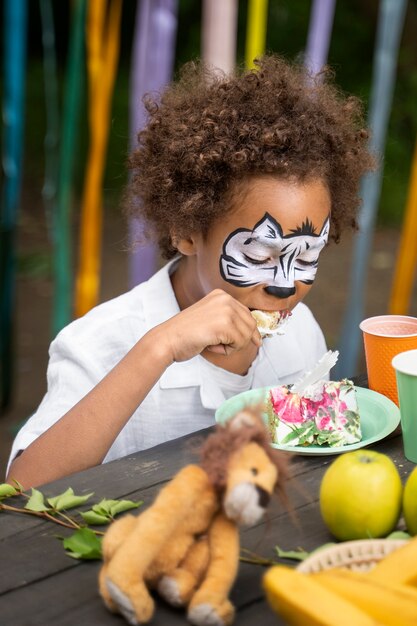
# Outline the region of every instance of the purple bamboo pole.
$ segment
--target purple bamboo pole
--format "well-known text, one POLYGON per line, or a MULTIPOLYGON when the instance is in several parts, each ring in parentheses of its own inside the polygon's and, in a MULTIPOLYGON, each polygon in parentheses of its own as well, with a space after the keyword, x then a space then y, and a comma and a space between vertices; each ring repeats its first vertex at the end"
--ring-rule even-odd
POLYGON ((317 74, 327 62, 328 54, 330 43, 336 0, 314 0, 312 7, 305 56, 305 64, 313 74, 317 74))
MULTIPOLYGON (((173 70, 177 24, 177 8, 178 0, 139 0, 137 7, 131 75, 130 106, 130 135, 131 149, 136 146, 137 134, 144 126, 146 122, 145 110, 142 102, 143 95, 148 92, 160 92, 171 79, 173 70)), ((129 283, 131 287, 149 278, 156 271, 158 253, 156 245, 148 243, 142 243, 130 254, 129 273, 129 283)), ((141 241, 144 225, 138 219, 132 219, 129 226, 131 242, 141 241)))

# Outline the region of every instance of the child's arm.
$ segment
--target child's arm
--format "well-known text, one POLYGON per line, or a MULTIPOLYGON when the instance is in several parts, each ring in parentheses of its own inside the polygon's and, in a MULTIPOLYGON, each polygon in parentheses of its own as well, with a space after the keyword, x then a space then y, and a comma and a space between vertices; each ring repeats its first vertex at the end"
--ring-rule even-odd
POLYGON ((169 364, 168 355, 164 353, 164 348, 153 339, 153 330, 140 340, 116 366, 83 398, 60 419, 39 437, 19 456, 11 463, 7 479, 15 478, 26 488, 51 481, 56 479, 101 463, 117 435, 169 364))
POLYGON ((45 483, 101 463, 119 433, 169 365, 176 361, 182 361, 193 357, 210 345, 212 350, 229 353, 242 348, 252 341, 259 346, 260 339, 255 323, 248 309, 223 291, 216 290, 192 306, 148 332, 106 376, 83 398, 60 419, 39 437, 19 456, 12 462, 7 479, 17 479, 25 488, 45 483))

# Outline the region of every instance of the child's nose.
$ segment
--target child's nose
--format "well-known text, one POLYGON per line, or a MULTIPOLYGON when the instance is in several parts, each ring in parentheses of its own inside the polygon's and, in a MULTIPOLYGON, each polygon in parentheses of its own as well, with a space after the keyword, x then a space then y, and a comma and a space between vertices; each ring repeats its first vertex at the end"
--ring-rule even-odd
POLYGON ((264 288, 265 292, 275 297, 282 299, 284 299, 291 296, 295 294, 296 290, 295 287, 281 287, 269 286, 264 288))

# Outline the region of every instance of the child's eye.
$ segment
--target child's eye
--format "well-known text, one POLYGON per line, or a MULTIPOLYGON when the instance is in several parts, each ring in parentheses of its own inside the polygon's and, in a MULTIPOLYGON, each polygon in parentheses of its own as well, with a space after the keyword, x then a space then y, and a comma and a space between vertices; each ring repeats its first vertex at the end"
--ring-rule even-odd
POLYGON ((250 263, 254 264, 255 265, 260 265, 266 263, 269 259, 270 258, 262 259, 255 259, 245 254, 244 255, 245 259, 250 263))

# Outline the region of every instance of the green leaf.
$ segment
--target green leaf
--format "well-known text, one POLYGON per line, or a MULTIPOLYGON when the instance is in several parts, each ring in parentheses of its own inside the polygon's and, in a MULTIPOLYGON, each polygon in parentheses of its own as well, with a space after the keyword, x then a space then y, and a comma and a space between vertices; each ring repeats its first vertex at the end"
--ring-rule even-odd
POLYGON ((73 558, 88 560, 101 559, 102 555, 101 544, 101 539, 90 529, 86 528, 82 528, 63 540, 63 545, 68 555, 73 558))
POLYGON ((54 497, 48 498, 48 502, 52 508, 58 511, 70 509, 79 506, 83 504, 92 496, 94 492, 83 496, 79 496, 75 495, 73 490, 70 486, 65 492, 54 497))
POLYGON ((410 539, 411 537, 411 535, 407 532, 399 530, 398 530, 390 533, 386 538, 389 539, 410 539))
POLYGON ((275 546, 275 552, 279 558, 284 558, 293 560, 302 561, 308 557, 310 553, 305 551, 301 549, 297 549, 296 551, 286 551, 282 550, 279 546, 275 546))
POLYGON ((24 508, 35 512, 48 511, 50 510, 50 507, 45 506, 43 494, 39 491, 33 488, 31 490, 31 495, 29 499, 24 508))
POLYGON ((137 508, 143 504, 143 501, 138 501, 136 502, 128 500, 119 500, 115 505, 111 507, 111 514, 113 517, 121 513, 132 509, 137 508))
POLYGON ((119 500, 103 499, 97 504, 92 507, 92 510, 100 515, 107 516, 111 518, 118 514, 134 508, 137 508, 143 504, 143 501, 136 502, 128 500, 119 500))
POLYGON ((12 485, 5 483, 1 484, 0 485, 0 498, 10 497, 19 493, 12 485))
POLYGON ((314 421, 311 425, 306 428, 301 436, 300 436, 298 445, 302 445, 310 443, 313 439, 313 438, 316 433, 316 427, 314 421))
POLYGON ((109 516, 100 514, 92 510, 84 512, 80 512, 80 514, 84 520, 87 524, 100 525, 109 524, 113 519, 109 516))
POLYGON ((99 503, 93 506, 92 509, 95 512, 104 516, 111 516, 111 508, 118 502, 117 500, 107 499, 102 499, 99 503))
POLYGON ((283 438, 281 442, 282 444, 286 444, 295 439, 301 435, 302 435, 303 431, 302 429, 294 429, 283 438))

